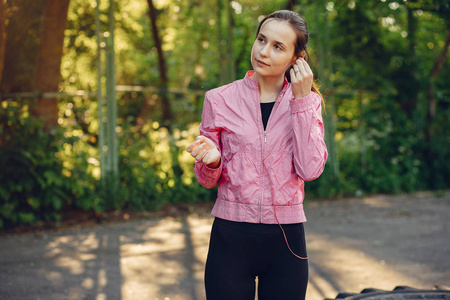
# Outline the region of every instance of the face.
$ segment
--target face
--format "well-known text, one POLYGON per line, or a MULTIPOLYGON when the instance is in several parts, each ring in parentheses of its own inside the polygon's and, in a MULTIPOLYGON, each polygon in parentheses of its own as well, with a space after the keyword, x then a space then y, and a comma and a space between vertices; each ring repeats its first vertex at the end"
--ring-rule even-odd
POLYGON ((285 22, 273 19, 269 19, 262 25, 259 33, 252 47, 251 61, 254 71, 260 76, 266 76, 275 77, 284 76, 285 71, 294 63, 297 58, 294 54, 295 50, 295 44, 297 36, 291 25, 285 22))

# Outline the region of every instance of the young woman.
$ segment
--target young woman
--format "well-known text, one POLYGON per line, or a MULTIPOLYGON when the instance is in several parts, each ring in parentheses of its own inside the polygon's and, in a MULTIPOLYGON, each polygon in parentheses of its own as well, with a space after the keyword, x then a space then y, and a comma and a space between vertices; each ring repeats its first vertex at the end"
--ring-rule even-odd
POLYGON ((212 229, 205 273, 206 296, 208 300, 255 300, 255 278, 258 277, 258 300, 297 300, 305 298, 308 275, 308 267, 303 224, 306 220, 302 204, 304 197, 304 181, 314 180, 322 174, 327 157, 321 111, 322 98, 313 84, 313 74, 307 62, 307 51, 308 31, 305 21, 296 13, 289 11, 276 11, 261 21, 251 53, 251 63, 254 70, 248 72, 244 78, 207 92, 205 96, 199 137, 186 149, 196 159, 195 172, 197 180, 207 188, 212 188, 219 184, 217 199, 212 212, 215 217, 212 229))

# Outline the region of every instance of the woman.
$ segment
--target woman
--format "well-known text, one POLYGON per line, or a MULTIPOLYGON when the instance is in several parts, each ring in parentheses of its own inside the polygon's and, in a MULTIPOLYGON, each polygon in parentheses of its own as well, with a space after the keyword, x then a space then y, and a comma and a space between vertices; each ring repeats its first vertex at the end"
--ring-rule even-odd
POLYGON ((258 277, 258 296, 260 300, 297 300, 305 298, 308 275, 308 267, 303 224, 306 220, 302 204, 304 197, 304 181, 316 179, 323 171, 327 156, 321 112, 322 99, 313 83, 313 74, 305 59, 308 34, 306 23, 298 14, 290 11, 276 11, 261 21, 251 53, 251 62, 254 70, 247 73, 245 78, 207 92, 205 96, 199 137, 186 149, 196 159, 195 172, 197 180, 205 187, 212 188, 219 184, 218 196, 211 214, 216 217, 212 229, 205 273, 205 287, 208 300, 253 300, 255 296, 255 278, 258 277))

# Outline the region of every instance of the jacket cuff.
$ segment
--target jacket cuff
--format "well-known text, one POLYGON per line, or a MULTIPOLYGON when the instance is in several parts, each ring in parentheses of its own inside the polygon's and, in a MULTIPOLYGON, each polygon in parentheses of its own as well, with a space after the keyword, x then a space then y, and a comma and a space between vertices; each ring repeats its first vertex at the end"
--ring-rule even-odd
POLYGON ((216 179, 221 174, 222 170, 222 158, 219 165, 217 168, 211 168, 207 166, 207 165, 201 162, 196 162, 196 163, 204 176, 209 179, 212 180, 216 179))
POLYGON ((310 93, 310 94, 302 98, 294 99, 290 101, 290 102, 291 113, 297 113, 307 111, 307 110, 315 108, 318 97, 319 98, 317 94, 313 92, 310 93))
POLYGON ((211 168, 207 166, 208 165, 202 163, 204 166, 208 171, 209 172, 214 172, 221 171, 222 169, 222 159, 220 159, 220 162, 218 167, 216 168, 211 168))

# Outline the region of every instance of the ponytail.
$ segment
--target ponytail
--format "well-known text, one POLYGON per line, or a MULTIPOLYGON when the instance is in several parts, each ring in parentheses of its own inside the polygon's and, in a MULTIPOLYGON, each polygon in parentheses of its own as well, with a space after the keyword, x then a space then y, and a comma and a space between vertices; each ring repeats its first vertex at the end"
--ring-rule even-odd
POLYGON ((325 112, 325 102, 323 97, 320 91, 319 90, 316 80, 315 82, 314 80, 311 88, 311 91, 319 95, 321 99, 322 105, 325 112))

